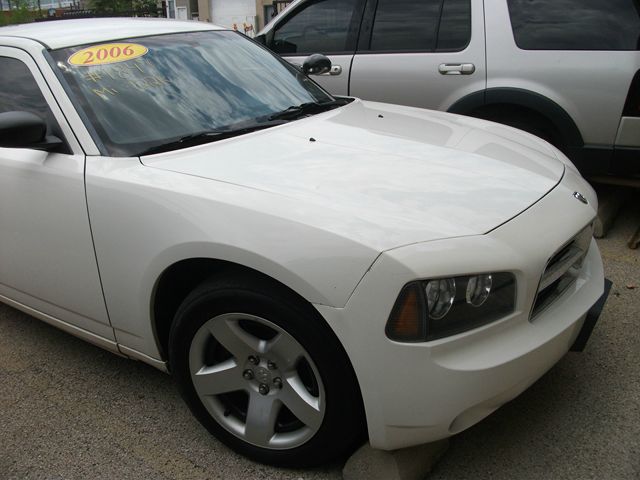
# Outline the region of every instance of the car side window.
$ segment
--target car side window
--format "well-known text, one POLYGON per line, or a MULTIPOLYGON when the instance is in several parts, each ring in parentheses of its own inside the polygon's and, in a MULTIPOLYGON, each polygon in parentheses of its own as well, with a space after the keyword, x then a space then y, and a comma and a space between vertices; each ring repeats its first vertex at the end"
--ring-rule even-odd
POLYGON ((276 27, 273 38, 269 47, 278 54, 300 54, 323 53, 327 54, 349 52, 353 52, 355 48, 355 35, 353 31, 355 24, 361 13, 361 0, 321 0, 305 3, 301 10, 297 11, 284 23, 276 27))
POLYGON ((370 46, 369 50, 377 52, 411 52, 456 51, 464 49, 470 40, 471 32, 471 13, 470 0, 424 0, 420 1, 410 0, 379 0, 371 34, 370 46))
POLYGON ((48 133, 62 138, 62 134, 54 117, 35 79, 27 66, 21 61, 17 59, 8 57, 0 57, 0 72, 2 72, 2 88, 0 88, 0 113, 12 111, 26 111, 37 115, 46 121, 48 129, 48 133))
POLYGON ((531 50, 640 50, 640 7, 637 0, 609 0, 600 2, 580 0, 538 0, 534 2, 527 0, 508 0, 509 10, 515 41, 520 49, 531 50))

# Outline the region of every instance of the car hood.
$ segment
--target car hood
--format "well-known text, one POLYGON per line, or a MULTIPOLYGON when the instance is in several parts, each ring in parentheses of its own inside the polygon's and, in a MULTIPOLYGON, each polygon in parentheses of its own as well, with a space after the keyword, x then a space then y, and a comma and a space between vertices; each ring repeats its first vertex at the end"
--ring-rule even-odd
POLYGON ((483 234, 506 222, 536 202, 559 183, 564 171, 564 165, 545 142, 517 130, 490 122, 439 112, 356 100, 347 106, 280 126, 209 144, 141 158, 141 162, 147 166, 232 184, 265 192, 265 202, 256 209, 283 216, 360 241, 380 251, 412 243, 451 237, 483 234), (278 205, 276 211, 269 211, 269 204, 278 205))

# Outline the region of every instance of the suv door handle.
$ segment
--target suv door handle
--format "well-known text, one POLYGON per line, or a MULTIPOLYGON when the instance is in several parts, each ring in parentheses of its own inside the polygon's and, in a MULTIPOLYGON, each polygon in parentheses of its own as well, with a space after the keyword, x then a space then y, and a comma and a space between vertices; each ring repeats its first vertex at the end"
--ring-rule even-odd
POLYGON ((342 67, 339 65, 333 65, 330 70, 330 71, 326 73, 320 74, 317 76, 331 76, 340 75, 342 72, 342 67))
POLYGON ((471 63, 464 63, 460 64, 440 64, 438 70, 443 75, 469 75, 475 73, 475 65, 471 63))

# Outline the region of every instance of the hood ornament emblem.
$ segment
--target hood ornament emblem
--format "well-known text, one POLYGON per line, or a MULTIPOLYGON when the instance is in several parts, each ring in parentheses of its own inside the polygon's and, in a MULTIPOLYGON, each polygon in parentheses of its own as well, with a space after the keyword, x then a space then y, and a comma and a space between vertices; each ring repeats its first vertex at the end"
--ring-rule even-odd
POLYGON ((576 192, 573 193, 573 196, 578 200, 584 204, 588 204, 588 200, 580 193, 576 191, 576 192))

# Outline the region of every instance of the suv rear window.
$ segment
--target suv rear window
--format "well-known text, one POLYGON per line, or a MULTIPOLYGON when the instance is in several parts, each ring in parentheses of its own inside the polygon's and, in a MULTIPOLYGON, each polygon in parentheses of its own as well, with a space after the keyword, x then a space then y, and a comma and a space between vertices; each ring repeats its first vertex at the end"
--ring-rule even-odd
POLYGON ((508 0, 508 4, 515 41, 520 49, 530 50, 640 50, 640 5, 637 0, 508 0))

